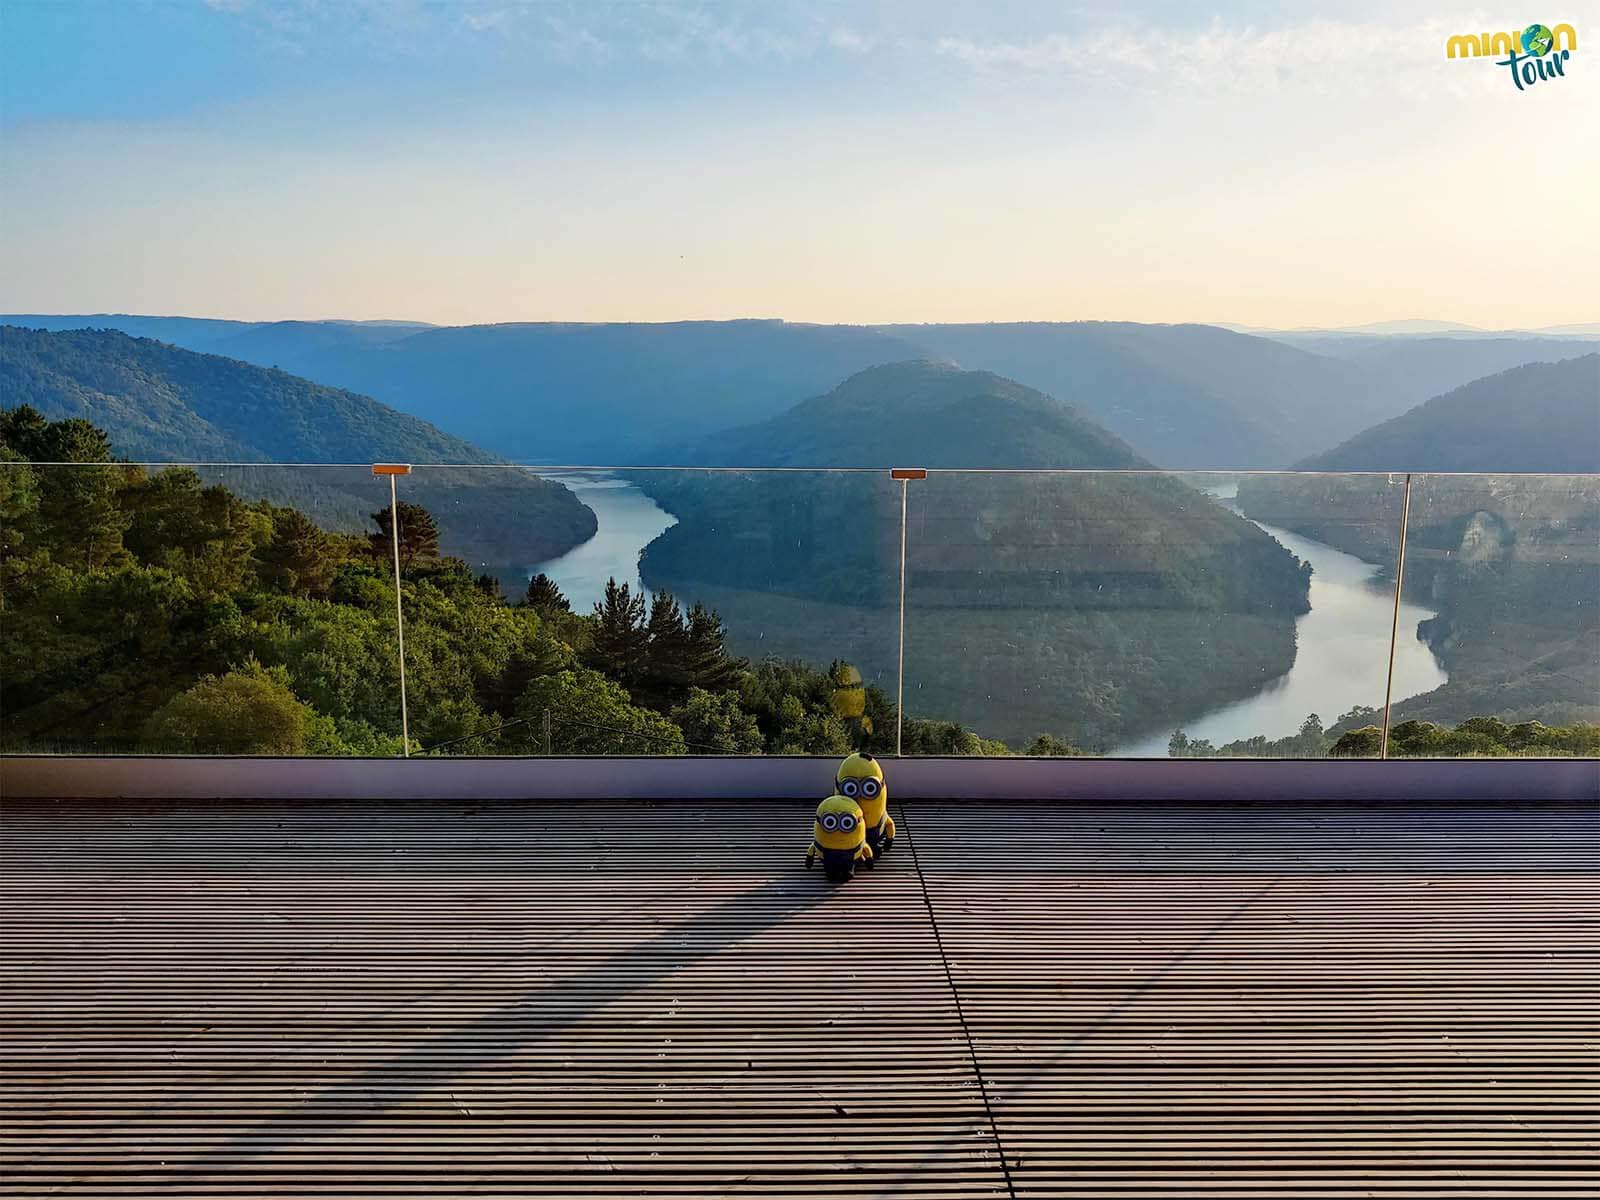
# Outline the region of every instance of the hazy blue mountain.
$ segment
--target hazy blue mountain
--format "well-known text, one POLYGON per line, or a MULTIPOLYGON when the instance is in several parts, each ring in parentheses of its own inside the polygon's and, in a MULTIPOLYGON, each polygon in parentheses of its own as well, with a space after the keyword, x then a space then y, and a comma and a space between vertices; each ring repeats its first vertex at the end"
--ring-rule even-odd
MULTIPOLYGON (((542 561, 587 539, 595 530, 594 514, 566 488, 499 465, 503 461, 418 419, 356 394, 327 387, 285 373, 110 330, 53 332, 0 326, 0 398, 7 409, 29 404, 51 419, 83 417, 107 431, 118 454, 144 462, 369 464, 377 460, 481 465, 453 470, 423 469, 402 483, 407 497, 435 511, 447 549, 477 564, 497 567, 542 561)), ((211 471, 240 493, 295 504, 336 529, 364 528, 367 514, 387 500, 387 488, 371 478, 367 467, 276 469, 263 466, 211 471)))
POLYGON ((1102 428, 1078 407, 989 372, 965 371, 947 363, 920 360, 869 368, 850 377, 826 394, 806 401, 767 421, 734 429, 673 452, 672 461, 690 465, 877 467, 890 463, 929 467, 1148 468, 1151 464, 1119 438, 1102 428))
POLYGON ((1298 463, 1304 470, 1492 472, 1600 472, 1600 354, 1592 353, 1560 362, 1526 364, 1468 383, 1361 433, 1333 449, 1298 463))
POLYGON ((1458 322, 1414 318, 1389 321, 1373 322, 1354 326, 1342 327, 1337 332, 1386 335, 1394 334, 1403 335, 1455 332, 1480 333, 1484 332, 1481 328, 1458 322))
POLYGON ((923 355, 922 349, 866 328, 795 325, 772 321, 595 325, 544 324, 479 326, 430 330, 378 346, 347 339, 275 352, 275 361, 309 377, 361 390, 519 461, 642 462, 652 449, 774 414, 866 366, 923 355))
MULTIPOLYGON (((1600 720, 1600 353, 1563 361, 1524 365, 1468 383, 1300 464, 1314 470, 1446 472, 1414 479, 1407 542, 1405 592, 1440 613, 1412 632, 1430 644, 1451 673, 1446 685, 1400 705, 1401 716, 1450 721, 1483 714, 1555 724, 1600 720), (1474 475, 1476 471, 1572 473, 1474 475)), ((1398 489, 1386 475, 1256 476, 1242 478, 1237 495, 1243 511, 1253 518, 1321 540, 1375 563, 1390 564, 1396 560, 1398 489)))
POLYGON ((1405 407, 1349 363, 1203 324, 1166 326, 1100 322, 885 326, 970 369, 991 370, 1073 403, 1159 465, 1171 467, 1276 468, 1405 407))
POLYGON ((1552 336, 1569 337, 1579 337, 1592 340, 1600 340, 1600 322, 1589 322, 1541 327, 1530 332, 1552 336))
POLYGON ((249 326, 212 342, 205 347, 207 352, 222 354, 260 365, 280 366, 279 359, 296 362, 311 354, 347 346, 370 347, 392 343, 434 327, 415 323, 391 322, 366 323, 284 321, 249 326))
POLYGON ((423 322, 338 320, 254 322, 175 316, 148 316, 124 314, 57 315, 37 314, 0 314, 0 324, 50 331, 62 331, 88 328, 116 330, 137 337, 148 337, 187 349, 226 355, 265 366, 279 365, 262 359, 278 351, 293 355, 309 348, 343 343, 376 344, 401 338, 435 326, 423 322))
POLYGON ((0 315, 0 324, 54 332, 87 329, 111 329, 136 337, 151 338, 187 349, 203 350, 220 340, 235 336, 255 326, 251 323, 228 320, 177 316, 152 316, 128 314, 94 314, 62 315, 17 313, 0 315))
POLYGON ((1562 338, 1600 339, 1600 323, 1585 323, 1493 330, 1454 322, 1423 319, 1412 319, 1342 327, 1299 327, 1290 329, 1221 323, 1223 328, 1292 342, 1302 339, 1331 338, 1441 338, 1483 340, 1562 338))
MULTIPOLYGON (((910 484, 907 562, 910 712, 954 717, 988 735, 1024 740, 1042 732, 1067 733, 1084 744, 1107 745, 1259 690, 1293 663, 1293 617, 1305 607, 1307 576, 1293 555, 1250 523, 1170 476, 940 471, 977 465, 1009 467, 1142 468, 1148 462, 1078 409, 999 376, 923 361, 870 368, 778 417, 708 439, 684 456, 697 464, 846 467, 896 464, 934 468, 927 479, 910 484)), ((641 475, 636 481, 680 520, 647 547, 640 566, 645 583, 718 607, 743 654, 851 659, 871 681, 892 682, 900 567, 900 486, 885 472, 802 472, 690 472, 641 475)))
MULTIPOLYGON (((1404 402, 1381 416, 1385 419, 1470 381, 1528 363, 1560 361, 1595 352, 1594 342, 1570 337, 1371 337, 1356 335, 1274 335, 1279 340, 1321 356, 1339 359, 1359 369, 1375 388, 1404 402)), ((1342 436, 1349 437, 1358 429, 1350 429, 1342 436)))
POLYGON ((291 322, 243 323, 171 317, 95 316, 18 319, 44 328, 110 327, 252 362, 365 394, 511 459, 548 462, 660 462, 669 448, 700 442, 707 434, 764 420, 870 366, 931 357, 1002 375, 1071 403, 1153 462, 1168 467, 1283 468, 1463 382, 1522 363, 1569 357, 1591 347, 1576 339, 1278 334, 1262 338, 1211 326, 1096 322, 963 325, 815 326, 764 320, 657 324, 521 324, 436 328, 404 323, 291 322))

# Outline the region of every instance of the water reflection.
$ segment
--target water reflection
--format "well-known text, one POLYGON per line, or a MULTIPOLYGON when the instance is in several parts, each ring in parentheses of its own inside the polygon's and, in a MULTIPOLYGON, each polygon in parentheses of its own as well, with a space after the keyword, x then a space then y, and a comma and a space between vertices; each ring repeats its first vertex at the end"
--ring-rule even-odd
MULTIPOLYGON (((1292 669, 1251 698, 1222 708, 1183 725, 1187 735, 1218 745, 1258 735, 1273 739, 1294 734, 1307 715, 1316 712, 1327 726, 1355 705, 1382 705, 1393 607, 1392 586, 1377 583, 1379 568, 1326 545, 1259 522, 1260 527, 1313 567, 1309 611, 1296 621, 1297 651, 1292 669)), ((1429 608, 1402 602, 1395 661, 1394 696, 1396 700, 1426 692, 1447 682, 1447 676, 1428 646, 1414 635, 1418 623, 1437 614, 1429 608)), ((1166 756, 1170 730, 1164 730, 1113 751, 1120 756, 1166 756)))
POLYGON ((607 580, 613 577, 640 592, 644 590, 639 574, 639 558, 644 546, 677 521, 628 480, 609 475, 581 474, 549 474, 542 477, 567 485, 595 514, 599 528, 589 540, 557 558, 529 567, 529 576, 543 572, 554 580, 570 602, 573 612, 586 613, 602 598, 607 580))

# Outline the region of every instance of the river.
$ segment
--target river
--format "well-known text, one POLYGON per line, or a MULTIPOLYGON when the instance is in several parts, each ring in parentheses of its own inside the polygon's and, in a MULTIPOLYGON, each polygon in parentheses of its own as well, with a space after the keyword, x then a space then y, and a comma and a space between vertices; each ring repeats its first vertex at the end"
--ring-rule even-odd
POLYGON ((636 593, 645 591, 639 576, 639 559, 644 547, 677 521, 631 482, 611 475, 581 474, 553 474, 542 477, 566 485, 596 514, 598 531, 587 541, 558 557, 530 568, 530 576, 543 572, 555 581, 576 613, 587 613, 601 600, 609 577, 630 585, 636 593))
MULTIPOLYGON (((1355 705, 1382 705, 1394 603, 1392 586, 1373 586, 1379 567, 1289 531, 1254 522, 1313 568, 1309 597, 1310 609, 1296 621, 1296 656, 1290 671, 1253 696, 1181 724, 1189 737, 1207 740, 1216 746, 1257 735, 1276 739, 1296 733, 1307 716, 1317 712, 1326 727, 1355 705)), ((1418 622, 1437 615, 1434 610, 1402 601, 1394 669, 1395 701, 1440 687, 1448 678, 1429 647, 1415 635, 1418 622)), ((1170 729, 1113 750, 1118 757, 1165 757, 1170 729)))
MULTIPOLYGON (((1328 546, 1274 527, 1259 526, 1313 568, 1308 611, 1296 621, 1297 652, 1292 668, 1253 696, 1181 723, 1188 736, 1217 744, 1259 735, 1277 739, 1296 732, 1308 714, 1316 712, 1327 726, 1356 704, 1379 705, 1383 700, 1393 606, 1392 589, 1373 585, 1379 568, 1328 546)), ((607 578, 614 577, 640 591, 639 558, 644 546, 677 521, 629 481, 612 476, 555 473, 547 477, 571 487, 596 514, 599 529, 590 540, 563 555, 531 569, 549 575, 559 585, 576 612, 585 613, 602 597, 607 578)), ((1440 687, 1448 678, 1429 648, 1414 635, 1418 623, 1437 614, 1419 605, 1402 603, 1395 663, 1395 700, 1440 687)), ((1114 756, 1166 756, 1170 728, 1117 748, 1114 756)))

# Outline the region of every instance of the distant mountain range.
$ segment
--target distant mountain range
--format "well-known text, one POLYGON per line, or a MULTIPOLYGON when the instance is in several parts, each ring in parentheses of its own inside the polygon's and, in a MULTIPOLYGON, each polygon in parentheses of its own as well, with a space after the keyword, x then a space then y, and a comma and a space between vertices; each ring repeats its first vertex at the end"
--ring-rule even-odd
MULTIPOLYGON (((254 326, 240 324, 227 336, 209 321, 199 328, 180 318, 159 335, 180 345, 197 346, 367 394, 519 462, 616 463, 639 461, 648 451, 776 413, 869 365, 926 356, 924 350, 867 328, 790 325, 775 321, 685 322, 666 324, 516 324, 411 330, 296 322, 254 326)), ((60 328, 92 320, 111 328, 138 321, 141 333, 159 327, 156 318, 19 318, 2 320, 60 328)))
MULTIPOLYGON (((480 566, 535 563, 563 552, 594 534, 595 515, 566 488, 508 467, 486 451, 366 397, 220 356, 201 354, 111 330, 55 332, 0 326, 0 400, 7 409, 29 404, 50 419, 83 418, 106 430, 117 453, 139 462, 366 464, 376 461, 464 464, 472 466, 420 469, 402 483, 404 494, 435 513, 446 549, 480 566)), ((206 472, 244 495, 295 504, 335 530, 367 529, 367 515, 387 501, 387 488, 365 468, 235 466, 211 468, 206 472)))
POLYGON ((930 357, 997 374, 1070 402, 1152 462, 1172 468, 1277 468, 1324 449, 1439 393, 1507 366, 1574 356, 1590 347, 1575 339, 1328 336, 1316 333, 1251 336, 1212 326, 1093 322, 962 325, 817 326, 762 320, 657 324, 528 324, 437 328, 403 323, 289 322, 252 324, 172 317, 28 315, 0 319, 41 328, 109 327, 286 371, 377 398, 510 459, 529 462, 660 463, 673 451, 724 430, 772 418, 867 367, 930 357))
MULTIPOLYGON (((934 468, 928 478, 909 485, 907 559, 908 711, 950 717, 990 735, 1023 740, 1043 732, 1067 734, 1081 744, 1108 745, 1257 691, 1289 668, 1294 656, 1293 618, 1306 607, 1307 575, 1293 555, 1255 526, 1170 476, 940 471, 980 464, 1001 467, 1148 468, 1150 463, 1075 407, 999 376, 923 361, 870 368, 777 417, 712 438, 683 454, 691 463, 840 468, 898 463, 934 468)), ((852 659, 870 680, 892 679, 900 563, 900 487, 883 472, 796 471, 789 473, 659 472, 637 481, 680 521, 647 547, 640 563, 645 583, 710 603, 723 613, 742 654, 852 659)))
POLYGON ((1171 467, 1279 467, 1397 410, 1389 390, 1372 386, 1358 367, 1274 342, 1203 325, 1167 326, 1104 322, 899 326, 890 330, 968 368, 993 371, 1077 405, 1156 464, 1171 467))
POLYGON ((888 462, 931 467, 1084 468, 1148 468, 1153 465, 1075 406, 989 372, 965 371, 948 363, 923 360, 871 367, 848 378, 825 395, 809 399, 766 421, 730 430, 672 452, 673 462, 701 466, 880 467, 888 462))
POLYGON ((1370 335, 1399 337, 1412 336, 1440 336, 1469 338, 1542 337, 1573 337, 1600 340, 1600 323, 1583 323, 1512 329, 1490 330, 1464 323, 1427 319, 1404 319, 1331 328, 1301 327, 1292 329, 1246 326, 1222 323, 1222 327, 1236 331, 1274 337, 1286 335, 1370 335))
POLYGON ((1335 448, 1299 462, 1297 469, 1324 471, 1399 471, 1600 473, 1600 352, 1560 362, 1526 364, 1468 383, 1357 435, 1335 448))

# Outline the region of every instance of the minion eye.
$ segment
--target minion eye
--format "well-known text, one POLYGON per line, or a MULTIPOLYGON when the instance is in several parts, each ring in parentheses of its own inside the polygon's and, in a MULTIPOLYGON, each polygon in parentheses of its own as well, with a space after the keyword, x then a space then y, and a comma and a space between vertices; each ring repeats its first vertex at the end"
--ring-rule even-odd
POLYGON ((839 826, 841 830, 847 832, 853 829, 855 825, 855 818, 849 814, 840 815, 839 822, 839 826))
POLYGON ((870 798, 876 796, 880 790, 880 786, 877 780, 873 779, 868 779, 862 783, 861 787, 863 794, 870 798))
MULTIPOLYGON (((821 823, 823 828, 828 831, 832 831, 838 828, 840 819, 833 814, 829 813, 821 818, 821 823)), ((846 820, 850 819, 847 816, 846 820)))
POLYGON ((845 780, 841 787, 842 794, 848 797, 855 797, 859 791, 859 787, 855 779, 845 780))

